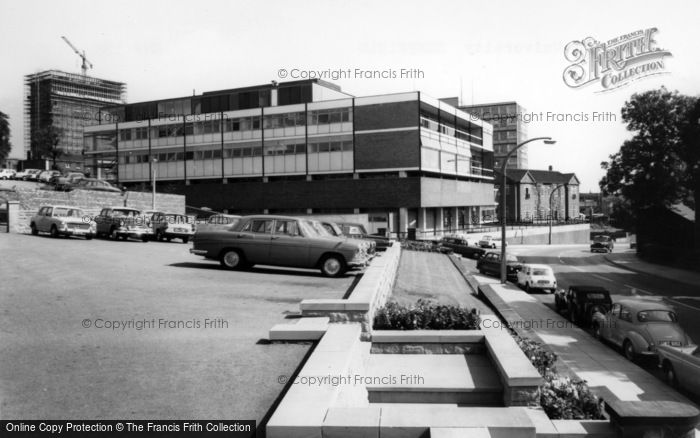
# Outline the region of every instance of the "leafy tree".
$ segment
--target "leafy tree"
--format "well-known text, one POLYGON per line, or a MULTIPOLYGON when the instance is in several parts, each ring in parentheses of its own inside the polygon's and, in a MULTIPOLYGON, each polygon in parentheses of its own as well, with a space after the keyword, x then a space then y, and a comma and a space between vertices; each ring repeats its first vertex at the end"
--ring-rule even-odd
POLYGON ((691 135, 690 125, 692 112, 697 110, 698 99, 662 89, 654 90, 635 95, 622 107, 622 120, 627 123, 627 129, 635 133, 631 139, 625 141, 618 152, 610 156, 610 161, 601 162, 602 168, 608 172, 599 183, 603 193, 622 197, 626 202, 620 205, 627 212, 620 212, 620 216, 636 217, 639 211, 645 208, 655 206, 668 206, 680 201, 687 202, 694 190, 691 184, 689 160, 692 154, 697 154, 697 145, 693 150, 687 142, 691 135))
POLYGON ((63 135, 63 129, 56 127, 52 125, 48 125, 35 131, 32 136, 32 148, 41 158, 52 160, 52 169, 56 169, 56 163, 57 159, 64 155, 64 150, 59 146, 63 135))
POLYGON ((697 210, 700 205, 700 99, 697 99, 694 106, 690 110, 686 119, 686 123, 682 129, 682 142, 683 146, 680 151, 680 155, 686 164, 685 180, 684 184, 689 188, 693 195, 686 203, 696 211, 695 230, 695 248, 700 250, 700 220, 698 220, 697 210))
POLYGON ((0 165, 4 163, 8 156, 10 152, 12 147, 10 141, 10 134, 9 117, 4 113, 0 111, 0 165))

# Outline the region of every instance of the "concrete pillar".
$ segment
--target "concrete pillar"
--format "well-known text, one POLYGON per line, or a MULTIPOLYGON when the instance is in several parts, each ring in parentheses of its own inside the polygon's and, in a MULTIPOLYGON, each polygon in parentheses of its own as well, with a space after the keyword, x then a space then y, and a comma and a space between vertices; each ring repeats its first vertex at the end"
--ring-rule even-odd
POLYGON ((406 232, 407 234, 408 228, 408 209, 404 207, 400 208, 399 209, 399 227, 397 231, 401 234, 399 235, 405 235, 406 232))
POLYGON ((306 175, 306 181, 312 181, 313 179, 312 175, 306 175))
POLYGON ((418 211, 419 219, 419 226, 423 232, 424 235, 427 231, 427 217, 426 208, 419 208, 419 213, 418 211))
POLYGON ((6 232, 20 233, 20 216, 19 212, 20 208, 19 201, 7 201, 7 228, 6 232))
POLYGON ((453 224, 453 228, 456 232, 460 230, 460 228, 459 207, 453 207, 452 210, 453 224))
POLYGON ((437 213, 438 217, 437 216, 436 230, 440 230, 441 236, 444 232, 444 210, 442 206, 437 209, 437 213))
POLYGON ((360 209, 358 208, 354 208, 353 210, 353 214, 360 214, 360 209))

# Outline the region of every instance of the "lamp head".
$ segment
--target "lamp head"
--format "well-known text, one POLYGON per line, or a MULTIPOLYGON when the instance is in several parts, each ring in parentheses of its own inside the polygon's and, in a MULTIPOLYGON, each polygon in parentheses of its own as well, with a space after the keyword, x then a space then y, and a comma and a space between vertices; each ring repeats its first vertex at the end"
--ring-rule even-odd
POLYGON ((546 140, 543 140, 544 144, 551 145, 552 145, 556 144, 556 140, 550 139, 546 140))

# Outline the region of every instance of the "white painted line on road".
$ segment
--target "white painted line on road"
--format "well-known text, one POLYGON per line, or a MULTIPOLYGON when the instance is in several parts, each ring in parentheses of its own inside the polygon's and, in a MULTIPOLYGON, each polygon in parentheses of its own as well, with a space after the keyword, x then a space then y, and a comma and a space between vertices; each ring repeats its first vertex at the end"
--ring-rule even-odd
MULTIPOLYGON (((700 311, 700 307, 696 307, 676 300, 672 298, 661 296, 665 300, 684 307, 689 308, 693 310, 700 311)), ((635 291, 640 292, 647 295, 654 295, 653 293, 627 284, 623 285, 635 291)))
POLYGON ((640 288, 639 288, 626 284, 623 285, 633 290, 634 291, 640 292, 647 295, 653 295, 653 293, 640 288))
POLYGON ((609 282, 613 282, 613 280, 607 278, 599 275, 593 274, 592 275, 592 276, 609 282))

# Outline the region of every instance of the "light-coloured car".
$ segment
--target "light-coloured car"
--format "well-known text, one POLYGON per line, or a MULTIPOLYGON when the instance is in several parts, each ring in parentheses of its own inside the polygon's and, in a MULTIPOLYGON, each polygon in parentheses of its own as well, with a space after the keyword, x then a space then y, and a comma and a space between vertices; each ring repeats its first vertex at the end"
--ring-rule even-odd
POLYGON ((672 308, 657 300, 645 299, 627 299, 614 303, 608 313, 594 313, 592 323, 594 336, 620 347, 627 358, 632 361, 642 356, 658 356, 657 348, 662 345, 679 348, 685 348, 695 344, 679 325, 676 314, 672 308))
POLYGON ((126 207, 107 207, 102 209, 99 215, 94 218, 97 225, 96 232, 97 236, 106 236, 114 240, 132 238, 139 239, 145 242, 149 241, 153 235, 152 230, 148 224, 149 220, 140 210, 126 207))
POLYGON ((493 249, 501 247, 502 241, 501 237, 499 236, 484 235, 478 242, 479 246, 483 248, 491 248, 493 249))
POLYGON ((700 348, 695 345, 683 348, 672 347, 662 345, 657 348, 659 356, 659 366, 662 370, 667 383, 674 387, 683 389, 695 395, 700 395, 700 348))
POLYGON ((54 170, 46 170, 41 172, 37 178, 39 182, 46 183, 46 184, 50 183, 51 179, 57 177, 61 175, 60 171, 54 170))
POLYGON ((51 237, 70 236, 82 236, 89 240, 93 238, 96 234, 96 223, 89 218, 79 207, 56 205, 42 206, 37 213, 30 219, 30 227, 32 235, 37 235, 41 232, 50 233, 51 237))
POLYGON ((153 231, 155 239, 161 241, 165 240, 169 241, 174 238, 179 239, 184 243, 188 243, 194 234, 194 218, 182 214, 157 212, 151 215, 150 221, 153 231))
POLYGON ((24 181, 37 181, 39 174, 43 171, 40 169, 26 169, 22 172, 20 172, 20 176, 16 175, 16 179, 20 179, 24 181))
POLYGON ((10 169, 0 169, 0 180, 14 179, 15 177, 16 172, 14 170, 10 169))
POLYGON ((517 275, 517 284, 525 289, 529 293, 534 290, 545 290, 553 293, 557 287, 557 281, 551 266, 540 264, 524 264, 517 275))
POLYGON ((349 269, 365 266, 368 261, 360 245, 344 239, 331 237, 321 237, 305 219, 296 217, 268 215, 243 216, 236 225, 228 229, 198 230, 193 239, 193 247, 189 252, 211 259, 218 259, 223 267, 230 269, 239 269, 258 264, 313 269, 320 269, 324 275, 333 277, 340 276, 349 269))

